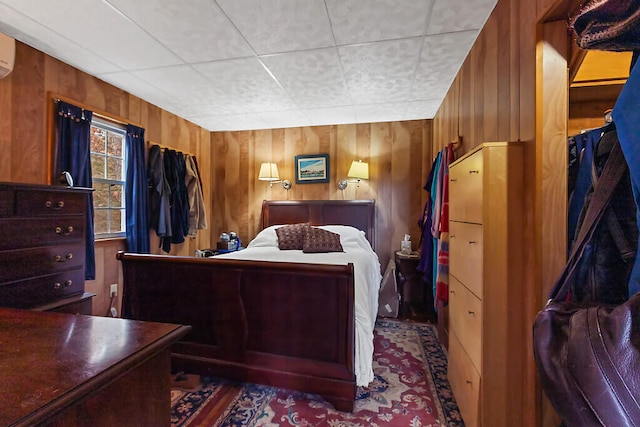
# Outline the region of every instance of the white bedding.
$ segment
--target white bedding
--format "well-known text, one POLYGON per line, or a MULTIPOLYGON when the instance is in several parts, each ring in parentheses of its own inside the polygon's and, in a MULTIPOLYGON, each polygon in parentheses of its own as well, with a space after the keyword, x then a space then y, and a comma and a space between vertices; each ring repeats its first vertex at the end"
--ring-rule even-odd
POLYGON ((364 232, 353 227, 337 225, 320 226, 320 228, 339 234, 344 252, 316 253, 304 253, 300 250, 279 250, 275 229, 281 226, 277 225, 269 227, 261 231, 249 244, 245 250, 219 255, 219 257, 248 260, 274 261, 344 265, 350 262, 354 263, 355 301, 355 366, 356 382, 358 386, 367 386, 373 379, 372 361, 373 357, 373 333, 378 307, 378 293, 382 277, 380 273, 380 265, 379 260, 365 236, 364 232))

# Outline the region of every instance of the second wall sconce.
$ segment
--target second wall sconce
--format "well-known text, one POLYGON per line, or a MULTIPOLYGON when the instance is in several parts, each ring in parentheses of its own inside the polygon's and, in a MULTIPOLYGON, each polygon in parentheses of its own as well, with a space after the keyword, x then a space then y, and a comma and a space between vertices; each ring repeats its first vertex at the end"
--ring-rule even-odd
POLYGON ((271 189, 273 183, 280 183, 284 189, 289 190, 292 186, 291 180, 280 180, 277 165, 276 163, 261 163, 258 179, 262 181, 268 181, 271 189))
POLYGON ((369 179, 369 168, 368 163, 360 161, 353 161, 346 177, 352 179, 343 179, 338 182, 338 189, 342 190, 346 189, 349 182, 356 182, 358 187, 361 179, 369 179))

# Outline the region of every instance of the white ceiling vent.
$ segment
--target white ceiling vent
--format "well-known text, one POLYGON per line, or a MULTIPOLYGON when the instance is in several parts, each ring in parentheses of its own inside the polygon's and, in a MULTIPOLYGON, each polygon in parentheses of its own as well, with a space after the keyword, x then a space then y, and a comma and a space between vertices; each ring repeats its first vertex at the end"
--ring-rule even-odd
POLYGON ((15 58, 15 40, 12 38, 0 32, 0 79, 4 78, 13 70, 15 58))

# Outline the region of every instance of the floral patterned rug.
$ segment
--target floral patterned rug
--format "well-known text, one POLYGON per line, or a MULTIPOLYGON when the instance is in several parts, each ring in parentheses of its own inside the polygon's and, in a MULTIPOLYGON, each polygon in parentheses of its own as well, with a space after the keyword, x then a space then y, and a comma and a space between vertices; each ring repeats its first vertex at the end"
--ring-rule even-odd
POLYGON ((366 427, 399 426, 423 427, 436 426, 464 426, 447 379, 447 356, 437 338, 435 325, 379 319, 374 332, 374 381, 367 387, 359 387, 354 413, 338 412, 319 396, 254 384, 239 384, 217 379, 203 378, 200 390, 191 392, 172 389, 172 426, 253 427, 291 426, 366 427))

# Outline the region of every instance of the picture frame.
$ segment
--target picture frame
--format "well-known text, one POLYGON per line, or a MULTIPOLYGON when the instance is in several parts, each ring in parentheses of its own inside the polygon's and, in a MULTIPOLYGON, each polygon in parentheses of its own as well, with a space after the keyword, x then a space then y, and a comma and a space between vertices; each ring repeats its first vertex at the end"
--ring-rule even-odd
POLYGON ((299 155, 295 156, 295 168, 296 184, 325 183, 329 182, 330 176, 330 171, 329 154, 314 154, 312 155, 299 155))

